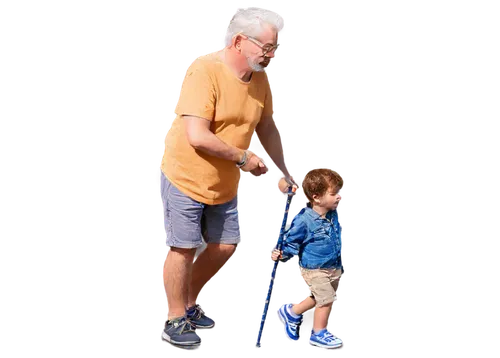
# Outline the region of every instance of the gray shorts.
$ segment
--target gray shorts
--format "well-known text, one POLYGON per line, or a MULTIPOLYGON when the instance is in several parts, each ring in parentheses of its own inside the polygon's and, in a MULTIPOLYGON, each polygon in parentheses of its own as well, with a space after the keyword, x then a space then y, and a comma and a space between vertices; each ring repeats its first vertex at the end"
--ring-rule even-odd
POLYGON ((161 172, 161 193, 164 209, 164 221, 167 238, 166 244, 171 247, 182 248, 197 248, 202 246, 206 243, 237 244, 240 242, 240 237, 237 204, 237 197, 226 203, 215 205, 210 205, 202 203, 192 199, 188 196, 180 191, 161 172))

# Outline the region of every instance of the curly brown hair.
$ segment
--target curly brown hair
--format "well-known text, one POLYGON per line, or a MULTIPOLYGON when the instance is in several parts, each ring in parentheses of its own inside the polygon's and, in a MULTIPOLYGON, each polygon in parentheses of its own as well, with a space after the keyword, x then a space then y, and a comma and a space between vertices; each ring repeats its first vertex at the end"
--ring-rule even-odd
POLYGON ((307 173, 302 184, 305 195, 312 204, 314 202, 313 195, 323 196, 326 193, 328 189, 341 189, 343 185, 343 180, 341 176, 336 172, 332 170, 328 169, 314 169, 307 173))

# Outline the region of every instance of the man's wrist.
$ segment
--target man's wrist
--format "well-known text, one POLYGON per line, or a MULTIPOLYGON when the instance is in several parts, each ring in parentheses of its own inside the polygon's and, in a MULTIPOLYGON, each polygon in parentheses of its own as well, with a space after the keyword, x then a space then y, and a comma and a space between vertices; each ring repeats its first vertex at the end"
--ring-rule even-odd
POLYGON ((281 171, 281 176, 287 183, 291 183, 291 182, 296 179, 294 177, 290 171, 283 171, 282 173, 281 171))
POLYGON ((243 155, 240 161, 236 163, 236 166, 239 168, 243 167, 247 162, 248 158, 248 156, 247 151, 243 151, 243 155))

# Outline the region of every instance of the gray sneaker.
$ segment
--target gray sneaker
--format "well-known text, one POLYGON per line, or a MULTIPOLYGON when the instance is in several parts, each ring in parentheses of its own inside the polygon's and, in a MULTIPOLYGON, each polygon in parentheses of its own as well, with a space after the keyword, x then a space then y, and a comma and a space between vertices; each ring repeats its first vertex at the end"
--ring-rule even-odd
POLYGON ((173 320, 169 320, 165 323, 165 327, 162 333, 162 339, 176 346, 186 348, 194 348, 199 346, 201 342, 200 338, 195 332, 195 328, 185 317, 181 317, 173 320))
POLYGON ((204 312, 199 305, 194 305, 196 306, 191 307, 186 311, 186 315, 189 321, 197 328, 210 328, 214 327, 215 322, 210 318, 206 316, 204 312))

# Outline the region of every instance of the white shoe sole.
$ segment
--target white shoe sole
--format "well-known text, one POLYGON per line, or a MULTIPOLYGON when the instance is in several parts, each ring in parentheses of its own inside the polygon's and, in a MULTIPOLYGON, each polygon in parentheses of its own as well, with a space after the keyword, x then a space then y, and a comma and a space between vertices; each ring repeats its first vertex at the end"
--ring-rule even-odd
POLYGON ((194 342, 196 341, 188 342, 180 342, 172 341, 170 337, 163 331, 162 334, 162 340, 166 341, 175 346, 186 348, 194 348, 198 347, 201 343, 202 342, 194 342))
POLYGON ((209 326, 204 326, 196 325, 195 323, 191 323, 197 328, 195 329, 210 329, 214 327, 215 323, 213 325, 209 326))
POLYGON ((344 344, 342 343, 340 343, 336 345, 332 346, 325 345, 320 343, 316 342, 310 340, 309 343, 314 346, 316 346, 322 348, 330 349, 339 348, 344 344))

